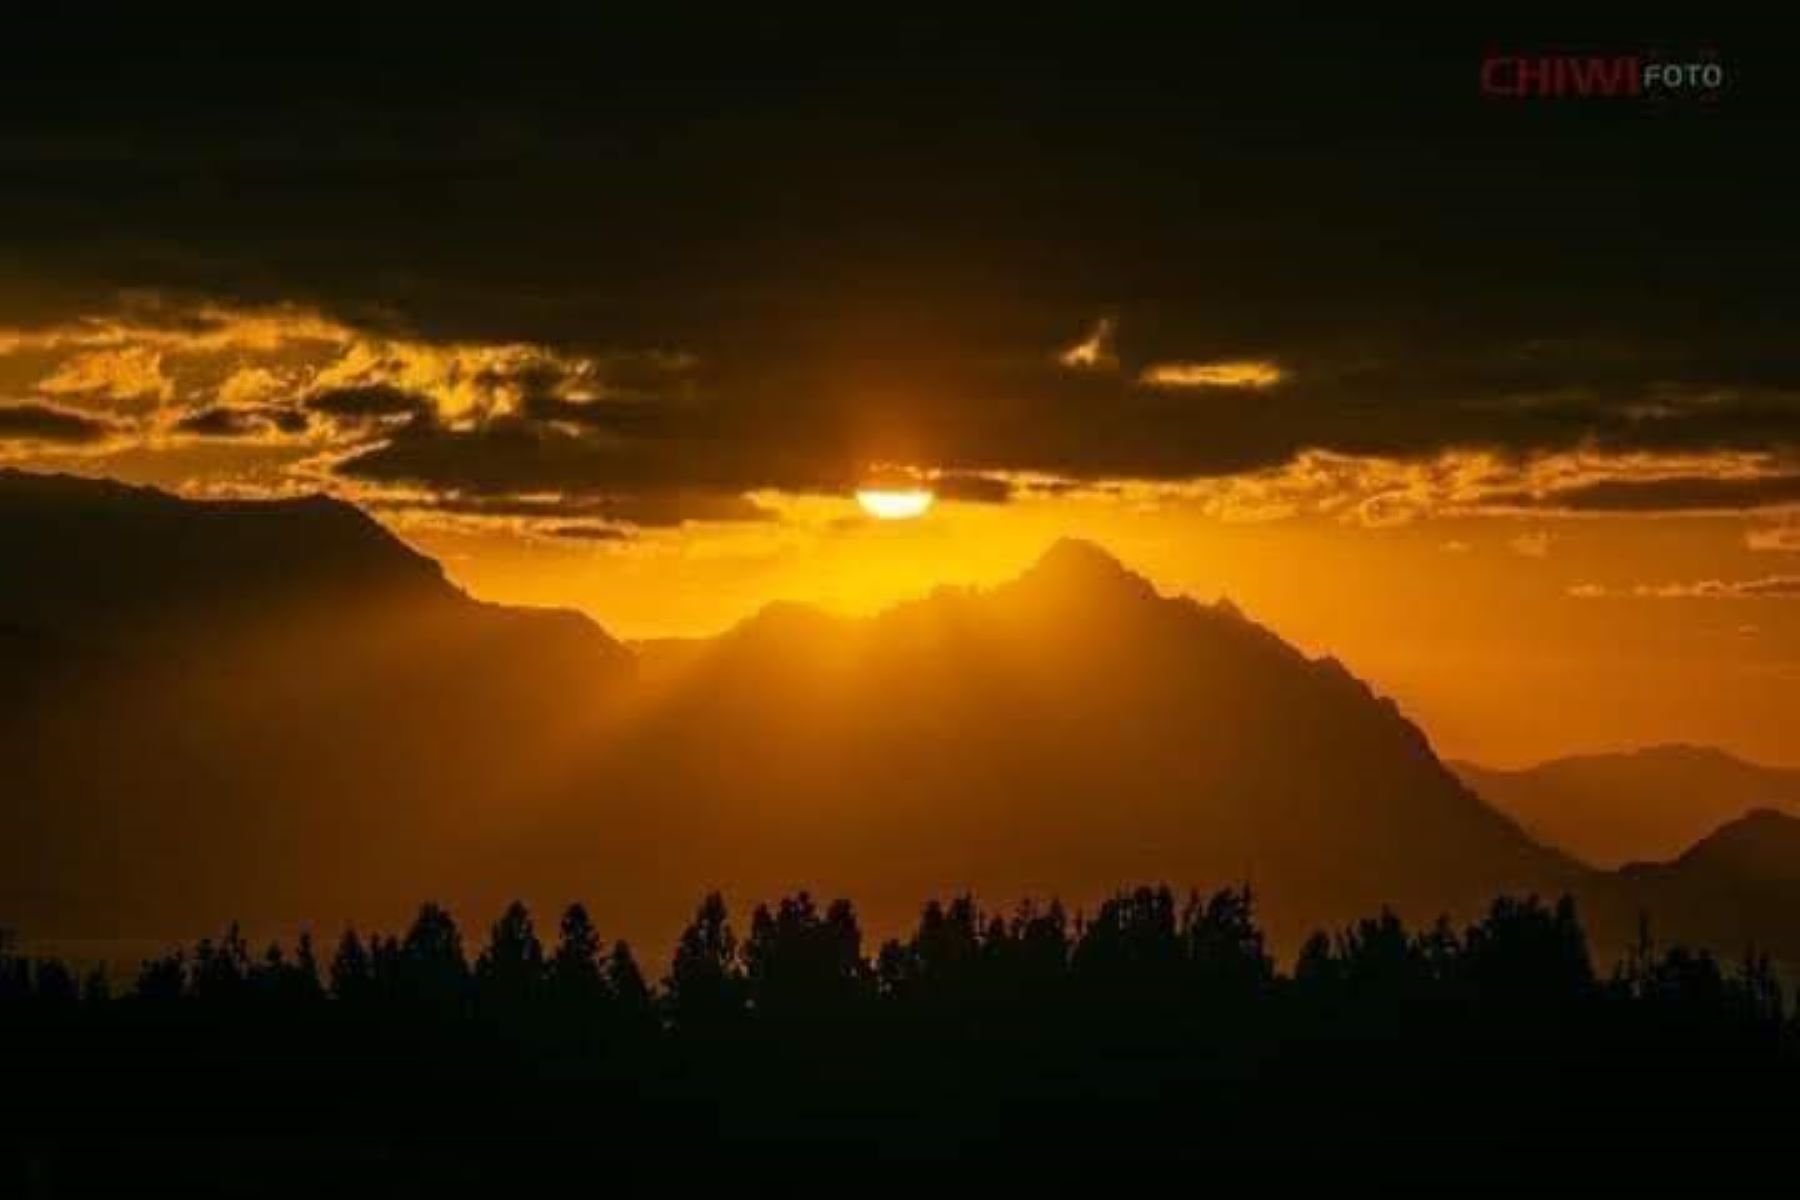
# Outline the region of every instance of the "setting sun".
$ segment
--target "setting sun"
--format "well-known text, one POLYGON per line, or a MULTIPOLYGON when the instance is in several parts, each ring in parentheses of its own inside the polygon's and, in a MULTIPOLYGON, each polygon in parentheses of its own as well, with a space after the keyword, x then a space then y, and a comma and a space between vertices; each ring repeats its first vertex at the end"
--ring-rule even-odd
POLYGON ((935 499, 930 491, 922 489, 861 489, 856 492, 856 499, 865 512, 881 520, 903 520, 919 517, 929 510, 935 499))

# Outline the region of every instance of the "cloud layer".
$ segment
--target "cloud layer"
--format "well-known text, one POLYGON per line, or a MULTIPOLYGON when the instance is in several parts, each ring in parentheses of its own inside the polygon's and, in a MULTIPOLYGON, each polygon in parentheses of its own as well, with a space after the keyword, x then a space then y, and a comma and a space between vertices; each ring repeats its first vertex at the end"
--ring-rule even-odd
POLYGON ((1233 518, 1315 513, 1380 525, 1446 511, 1520 511, 1539 519, 1612 513, 1761 512, 1800 505, 1800 385, 1791 215, 1800 204, 1794 156, 1770 153, 1794 116, 1792 91, 1756 91, 1755 42, 1728 48, 1749 83, 1713 112, 1648 120, 1630 105, 1531 112, 1484 103, 1471 80, 1483 30, 1379 30, 1346 18, 1297 30, 1252 16, 1180 30, 896 18, 883 36, 838 43, 831 28, 620 23, 572 15, 547 22, 520 77, 495 78, 489 26, 369 19, 349 47, 286 49, 257 29, 209 28, 205 73, 160 23, 24 28, 0 121, 14 170, 0 200, 0 390, 19 410, 0 422, 0 454, 18 460, 51 445, 211 454, 200 481, 267 450, 256 486, 330 487, 443 512, 516 498, 709 521, 759 490, 844 492, 874 472, 934 474, 946 496, 999 503, 1019 487, 1186 489, 1233 518))
POLYGON ((1423 416, 1425 383, 1401 365, 1354 388, 1325 360, 1290 369, 1267 359, 1162 360, 1134 355, 1128 325, 1104 320, 1073 346, 968 348, 895 370, 930 372, 929 386, 837 386, 775 361, 764 376, 670 347, 587 350, 523 342, 437 341, 360 329, 339 318, 294 308, 234 309, 138 296, 121 309, 57 326, 0 330, 0 376, 33 396, 0 411, 0 452, 16 459, 43 447, 152 448, 206 440, 281 453, 291 486, 339 487, 374 503, 476 519, 492 516, 576 525, 581 517, 643 527, 767 518, 748 497, 759 490, 840 494, 884 478, 932 488, 947 500, 1002 504, 1018 495, 1145 488, 1198 501, 1224 520, 1261 520, 1313 514, 1379 526, 1434 516, 1507 513, 1545 517, 1630 513, 1745 513, 1800 505, 1800 458, 1766 390, 1740 404, 1715 386, 1701 397, 1663 383, 1644 386, 1662 398, 1655 416, 1567 385, 1540 395, 1471 391, 1423 416))

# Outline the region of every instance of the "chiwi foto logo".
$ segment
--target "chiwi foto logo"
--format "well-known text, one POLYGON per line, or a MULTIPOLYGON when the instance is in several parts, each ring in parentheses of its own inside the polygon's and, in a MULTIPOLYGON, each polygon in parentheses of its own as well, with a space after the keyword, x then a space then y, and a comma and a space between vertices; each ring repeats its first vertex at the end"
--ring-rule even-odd
POLYGON ((1726 84, 1726 71, 1716 51, 1702 50, 1681 57, 1655 52, 1594 55, 1490 53, 1480 63, 1480 85, 1483 96, 1512 100, 1612 98, 1626 99, 1716 101, 1726 84))

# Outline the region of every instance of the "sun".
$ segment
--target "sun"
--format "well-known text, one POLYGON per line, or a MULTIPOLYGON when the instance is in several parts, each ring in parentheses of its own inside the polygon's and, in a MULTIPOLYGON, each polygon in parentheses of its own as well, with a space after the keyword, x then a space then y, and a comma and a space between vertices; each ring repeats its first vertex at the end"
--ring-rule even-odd
POLYGON ((870 515, 881 520, 904 520, 919 517, 931 507, 936 498, 930 490, 916 489, 860 489, 855 493, 858 504, 870 515))

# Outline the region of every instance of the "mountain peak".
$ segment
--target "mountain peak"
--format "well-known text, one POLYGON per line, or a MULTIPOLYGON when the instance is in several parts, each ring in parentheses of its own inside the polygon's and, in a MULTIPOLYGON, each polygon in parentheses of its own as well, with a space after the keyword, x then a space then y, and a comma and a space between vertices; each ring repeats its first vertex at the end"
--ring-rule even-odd
POLYGON ((1019 579, 1020 584, 1064 593, 1083 594, 1124 591, 1137 595, 1155 595, 1154 590, 1148 580, 1127 568, 1107 550, 1095 542, 1073 537, 1062 537, 1052 544, 1019 579))
POLYGON ((1800 854, 1800 820, 1770 807, 1757 807, 1721 826, 1688 851, 1688 856, 1724 848, 1739 852, 1748 849, 1768 849, 1779 841, 1786 844, 1793 853, 1800 854))
POLYGON ((1748 882, 1800 881, 1800 820, 1770 808, 1758 807, 1728 821, 1687 849, 1671 862, 1634 862, 1626 865, 1622 872, 1626 877, 1667 876, 1676 871, 1748 882))
POLYGON ((764 605, 725 633, 724 637, 741 641, 771 638, 807 638, 819 636, 824 631, 841 623, 824 611, 810 604, 791 600, 775 600, 764 605))

